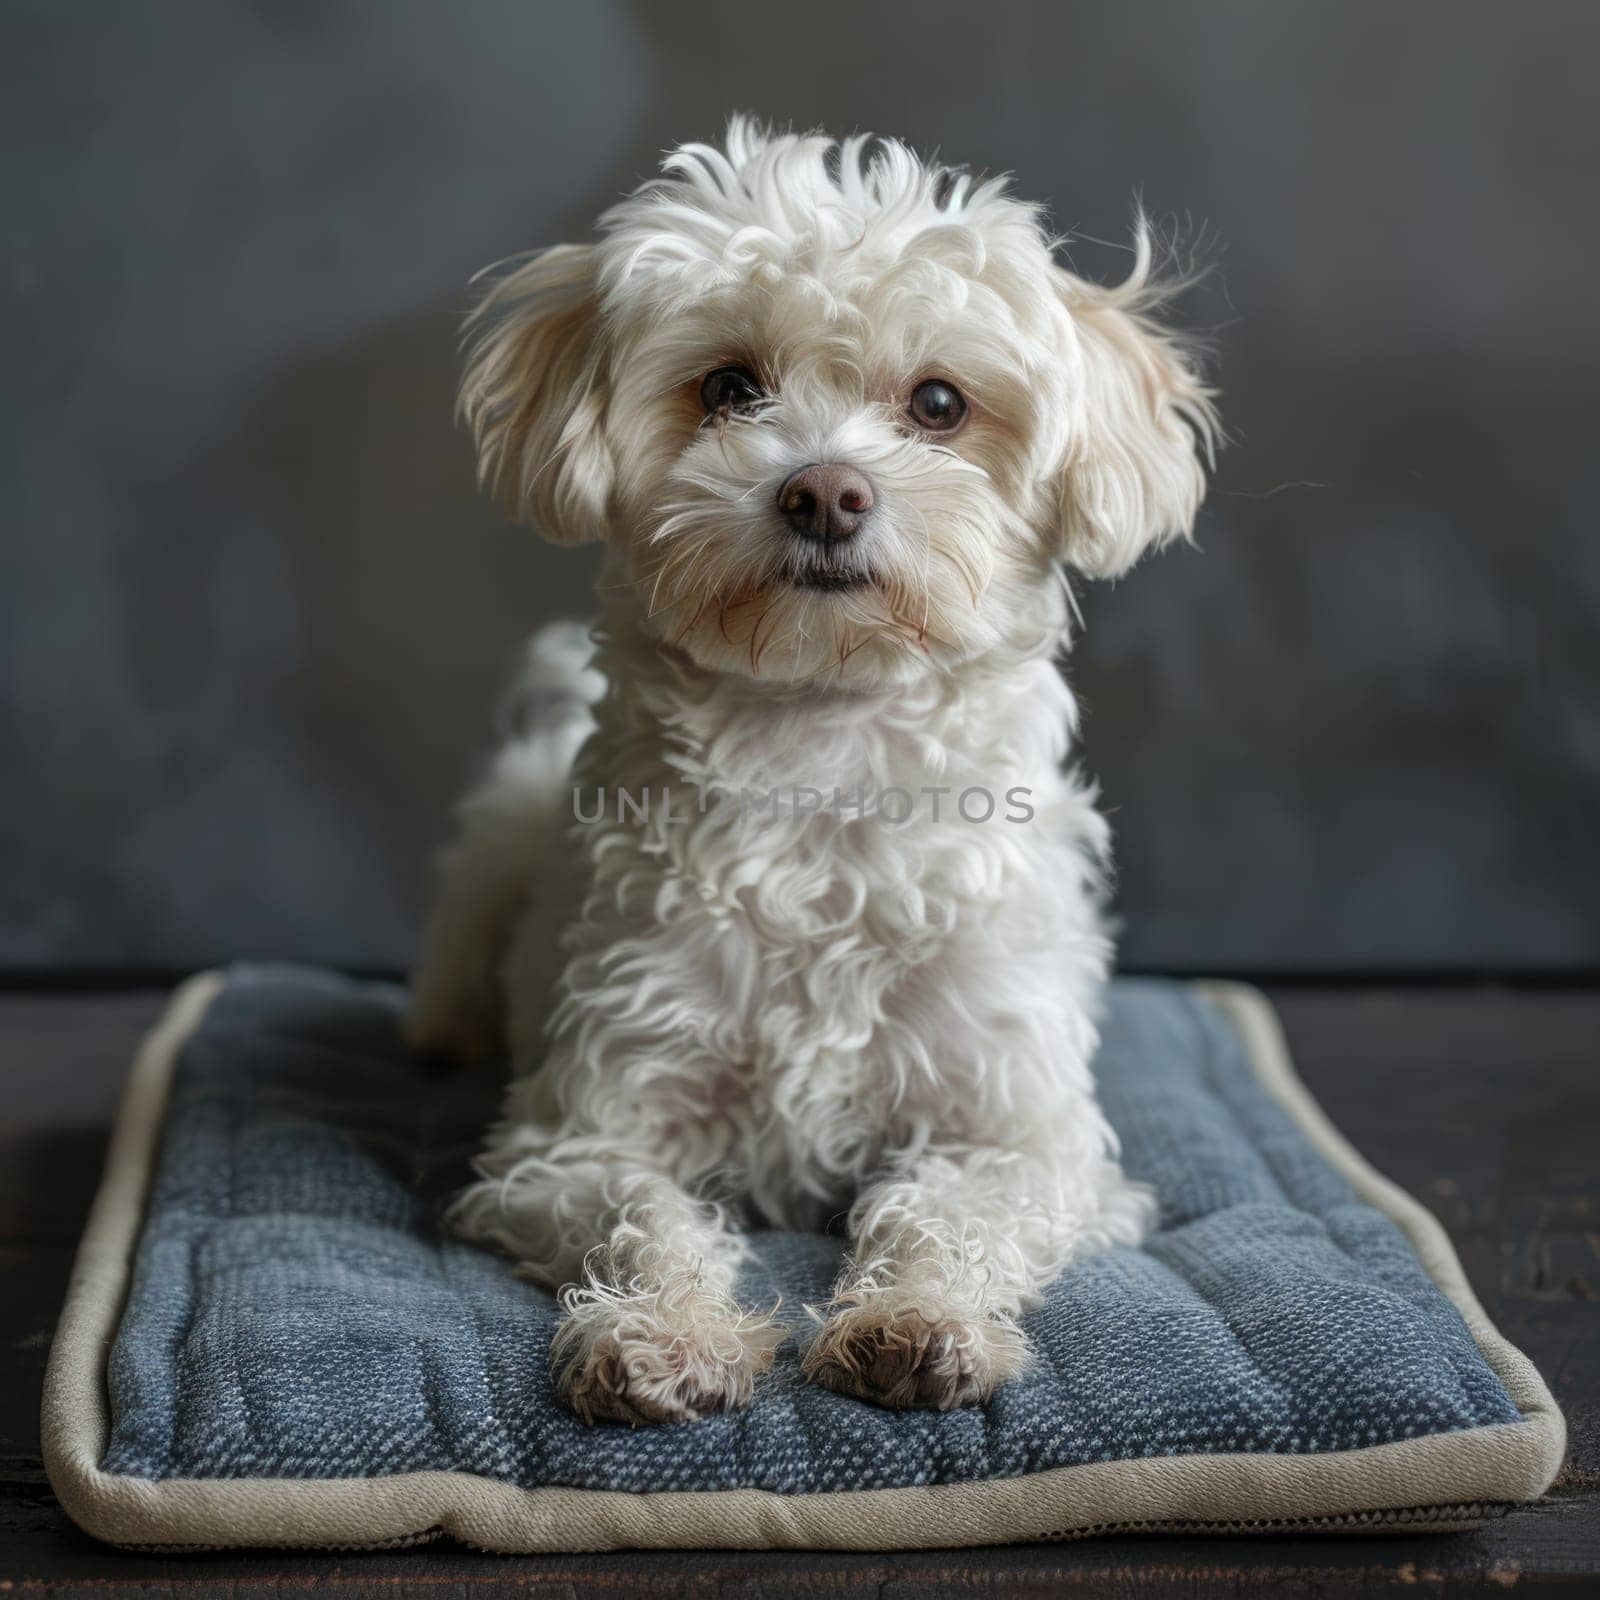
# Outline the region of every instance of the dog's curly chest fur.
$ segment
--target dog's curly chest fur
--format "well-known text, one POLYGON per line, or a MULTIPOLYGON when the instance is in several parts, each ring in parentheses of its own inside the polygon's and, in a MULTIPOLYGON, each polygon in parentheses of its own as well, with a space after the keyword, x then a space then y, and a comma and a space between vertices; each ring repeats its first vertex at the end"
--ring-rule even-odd
MULTIPOLYGON (((743 687, 692 700, 671 682, 630 689, 599 709, 599 726, 577 761, 575 801, 584 818, 567 836, 589 879, 554 1028, 582 1058, 605 1059, 607 1107, 667 1153, 680 1181, 710 1180, 770 1222, 814 1223, 893 1153, 969 1132, 963 1107, 983 1119, 1016 1098, 1033 1104, 1048 1086, 1015 1083, 1016 1061, 942 1048, 960 1037, 950 997, 995 967, 994 1004, 1049 1016, 1050 992, 1073 985, 1070 967, 1048 975, 1024 1005, 999 970, 1012 955, 1030 972, 1029 942, 1057 949, 1078 900, 1065 892, 1099 835, 1092 808, 1058 769, 1072 706, 1060 674, 1036 662, 1001 686, 983 681, 777 707, 743 687), (672 1016, 675 1061, 661 1061, 658 1004, 686 996, 672 1016), (1026 715, 996 717, 997 698, 1027 707, 1026 715)), ((1094 964, 1101 944, 1086 923, 1083 958, 1094 964)), ((512 999, 536 991, 512 969, 512 999)), ((547 929, 531 922, 523 942, 536 949, 547 929)), ((541 1017, 513 1033, 523 1039, 546 1025, 541 1017)))

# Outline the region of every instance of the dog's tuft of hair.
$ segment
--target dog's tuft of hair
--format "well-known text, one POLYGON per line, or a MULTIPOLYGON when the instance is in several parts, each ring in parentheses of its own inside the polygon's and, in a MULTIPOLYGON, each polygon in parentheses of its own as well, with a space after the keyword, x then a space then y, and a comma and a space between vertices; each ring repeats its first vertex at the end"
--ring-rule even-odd
POLYGON ((1067 766, 1077 709, 1056 664, 1074 615, 1065 567, 1109 577, 1192 528, 1218 432, 1213 396, 1186 345, 1165 329, 1150 229, 1137 221, 1131 275, 1107 287, 1068 272, 1038 210, 991 180, 923 162, 898 141, 777 133, 736 117, 722 145, 687 144, 601 221, 597 243, 554 247, 492 275, 469 322, 461 410, 476 439, 483 482, 552 540, 606 545, 593 643, 566 629, 535 642, 522 723, 462 812, 417 984, 412 1033, 423 1046, 466 1055, 510 1051, 514 1081, 455 1219, 565 1296, 553 1358, 562 1390, 585 1417, 661 1421, 746 1402, 782 1330, 737 1301, 742 1222, 814 1227, 849 1211, 850 1257, 803 1368, 816 1382, 889 1404, 944 1407, 979 1401, 1027 1365, 1018 1318, 1072 1258, 1142 1237, 1153 1197, 1124 1176, 1089 1073, 1109 946, 1101 914, 1107 835, 1090 787, 1067 766), (601 797, 592 819, 574 821, 571 792, 601 797), (903 817, 882 803, 895 790, 923 803, 903 817), (996 816, 996 795, 1020 795, 1026 811, 996 816), (781 790, 819 803, 774 805, 781 790))

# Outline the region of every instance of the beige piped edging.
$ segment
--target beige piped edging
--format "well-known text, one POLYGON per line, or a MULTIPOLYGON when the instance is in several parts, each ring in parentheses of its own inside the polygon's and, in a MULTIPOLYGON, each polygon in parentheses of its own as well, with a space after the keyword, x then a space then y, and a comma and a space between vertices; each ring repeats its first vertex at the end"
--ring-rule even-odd
MULTIPOLYGON (((817 1548, 888 1550, 1026 1541, 1133 1523, 1288 1522, 1425 1507, 1493 1506, 1534 1500, 1548 1487, 1564 1458, 1565 1426, 1557 1406, 1531 1362, 1500 1335, 1474 1298, 1444 1230, 1416 1201, 1372 1170, 1328 1121, 1294 1072, 1274 1012, 1256 990, 1221 982, 1196 985, 1240 1030, 1257 1074, 1321 1154, 1406 1234, 1428 1272, 1456 1306, 1523 1417, 1517 1422, 1321 1455, 1224 1454, 1096 1463, 983 1482, 855 1492, 787 1495, 753 1489, 643 1494, 550 1487, 527 1490, 469 1474, 437 1471, 368 1479, 147 1480, 104 1473, 99 1468, 111 1430, 105 1367, 126 1294, 174 1062, 224 980, 207 973, 187 981, 139 1050, 121 1105, 103 1179, 77 1258, 50 1357, 41 1416, 49 1481, 74 1522, 98 1538, 125 1545, 312 1547, 395 1544, 439 1531, 478 1547, 517 1553, 643 1548, 817 1548)), ((1436 1517, 1435 1526, 1472 1525, 1466 1513, 1436 1517)))

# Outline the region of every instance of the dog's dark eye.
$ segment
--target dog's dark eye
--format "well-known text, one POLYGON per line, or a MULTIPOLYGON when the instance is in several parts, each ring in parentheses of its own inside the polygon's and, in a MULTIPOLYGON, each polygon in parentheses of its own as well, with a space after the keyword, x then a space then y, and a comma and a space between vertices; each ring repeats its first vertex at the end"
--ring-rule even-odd
POLYGON ((701 385, 700 395, 702 403, 708 415, 749 409, 764 398, 764 392, 757 378, 746 368, 734 364, 716 369, 707 375, 701 385))
POLYGON ((967 413, 967 405, 961 394, 952 384, 940 379, 929 379, 918 385, 911 397, 908 409, 914 421, 928 431, 949 432, 960 426, 967 413))

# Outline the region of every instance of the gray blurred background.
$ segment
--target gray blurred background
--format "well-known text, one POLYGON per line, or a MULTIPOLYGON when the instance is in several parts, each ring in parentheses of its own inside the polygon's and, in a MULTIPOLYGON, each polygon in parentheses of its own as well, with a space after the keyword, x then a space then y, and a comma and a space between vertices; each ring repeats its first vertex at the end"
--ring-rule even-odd
POLYGON ((5 351, 0 566, 0 970, 168 969, 250 954, 385 968, 410 960, 431 851, 491 735, 491 705, 523 633, 546 617, 585 611, 592 556, 546 548, 474 498, 468 444, 451 422, 455 324, 472 271, 517 249, 586 235, 594 212, 648 171, 662 145, 716 133, 731 107, 836 131, 873 128, 1015 178, 1078 235, 1080 268, 1115 275, 1132 198, 1217 242, 1218 270, 1183 313, 1213 339, 1231 439, 1197 541, 1086 597, 1088 633, 1076 659, 1089 755, 1118 828, 1126 966, 1224 971, 1572 971, 1600 967, 1600 505, 1594 61, 1600 58, 1600 8, 1581 3, 872 4, 243 3, 7 5, 0 14, 5 351))

